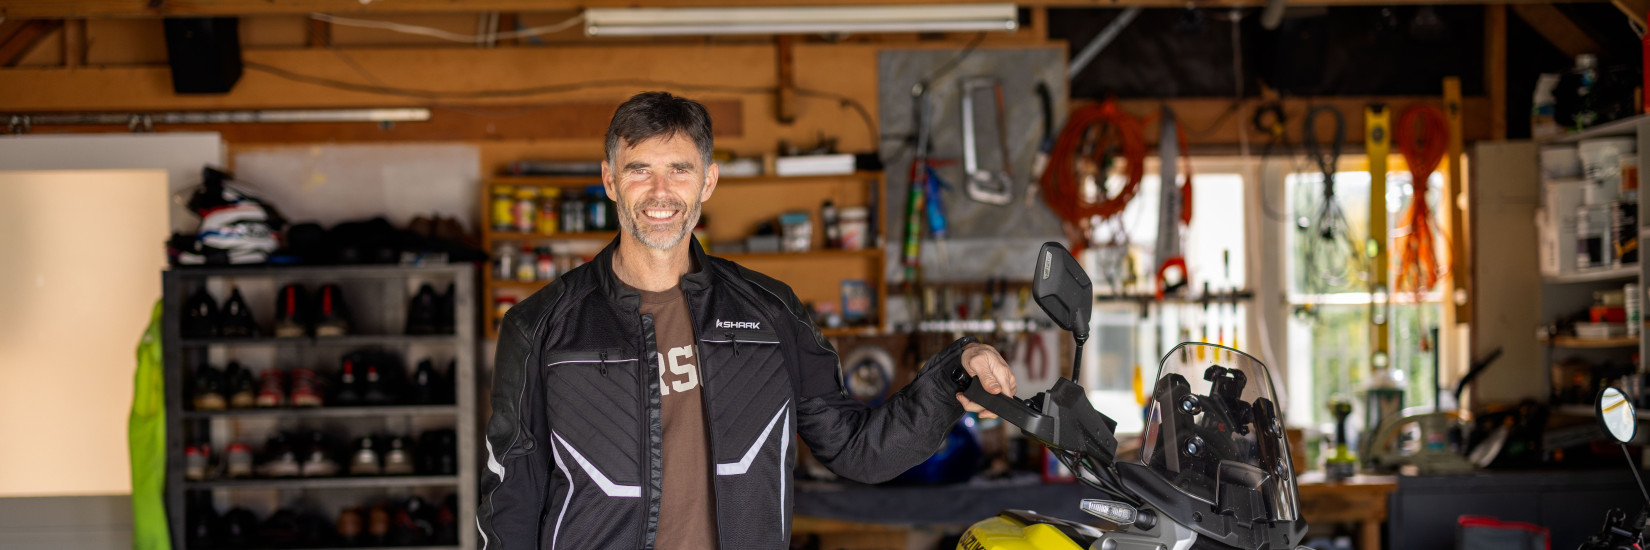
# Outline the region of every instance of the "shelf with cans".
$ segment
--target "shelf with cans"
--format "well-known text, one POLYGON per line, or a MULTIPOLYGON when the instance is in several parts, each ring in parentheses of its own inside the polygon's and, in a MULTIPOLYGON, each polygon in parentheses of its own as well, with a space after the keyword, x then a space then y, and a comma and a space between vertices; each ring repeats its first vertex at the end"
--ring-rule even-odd
MULTIPOLYGON (((837 175, 774 177, 721 177, 712 200, 703 203, 700 222, 692 234, 708 252, 787 282, 814 311, 826 336, 873 334, 879 332, 884 318, 884 267, 879 196, 883 176, 875 171, 837 175)), ((618 235, 618 211, 595 176, 513 176, 488 179, 483 187, 483 243, 493 258, 482 288, 486 322, 482 323, 485 337, 496 338, 496 328, 509 308, 569 270, 590 260, 618 235)))
POLYGON ((1642 116, 1597 127, 1544 144, 1540 147, 1541 205, 1536 217, 1542 285, 1541 299, 1542 329, 1539 336, 1549 368, 1547 384, 1550 401, 1557 406, 1588 404, 1602 386, 1613 384, 1630 389, 1635 396, 1650 378, 1644 363, 1643 315, 1645 268, 1637 248, 1646 228, 1645 206, 1639 199, 1644 177, 1639 167, 1650 160, 1650 147, 1641 146, 1650 134, 1650 117, 1642 116))
POLYGON ((410 546, 474 549, 474 535, 458 526, 473 524, 475 506, 477 423, 474 392, 475 268, 467 264, 411 267, 388 265, 197 268, 174 269, 163 274, 165 313, 163 336, 167 407, 167 499, 174 542, 187 549, 242 547, 247 540, 262 548, 410 546))

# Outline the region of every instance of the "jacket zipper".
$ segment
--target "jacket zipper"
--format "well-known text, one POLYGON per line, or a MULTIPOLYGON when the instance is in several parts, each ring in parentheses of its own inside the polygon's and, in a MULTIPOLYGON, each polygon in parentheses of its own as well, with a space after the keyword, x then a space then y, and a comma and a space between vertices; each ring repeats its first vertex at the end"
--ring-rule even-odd
MULTIPOLYGON (((650 447, 652 443, 652 433, 648 414, 651 401, 656 395, 649 392, 650 381, 658 378, 657 368, 658 362, 646 362, 645 358, 649 351, 657 354, 656 347, 650 351, 646 345, 648 328, 638 332, 641 339, 639 347, 642 351, 642 363, 649 363, 642 368, 642 375, 639 379, 641 399, 639 400, 641 431, 645 435, 638 439, 640 446, 639 462, 642 466, 642 473, 639 484, 643 490, 641 503, 646 513, 651 513, 651 458, 650 447)), ((647 548, 647 524, 651 521, 657 521, 657 518, 648 518, 638 524, 641 531, 638 548, 647 548)))
POLYGON ((727 332, 729 333, 725 333, 725 337, 728 338, 732 345, 734 356, 738 357, 739 353, 738 341, 735 334, 731 332, 727 332))
POLYGON ((608 376, 607 364, 608 354, 607 350, 599 352, 600 361, 599 368, 601 373, 604 378, 608 376))
MULTIPOLYGON (((709 363, 702 349, 698 353, 700 358, 699 377, 701 393, 701 404, 706 434, 707 448, 710 454, 707 464, 712 500, 712 510, 718 547, 723 547, 725 539, 722 530, 719 514, 720 500, 718 496, 716 462, 717 453, 710 405, 711 395, 708 380, 709 363)), ((699 341, 696 321, 694 327, 694 340, 696 348, 699 341)), ((735 356, 739 355, 736 341, 734 347, 735 356)), ((690 313, 691 320, 697 318, 690 313)), ((731 340, 732 333, 727 333, 731 340)), ((689 301, 690 308, 693 303, 689 301)))

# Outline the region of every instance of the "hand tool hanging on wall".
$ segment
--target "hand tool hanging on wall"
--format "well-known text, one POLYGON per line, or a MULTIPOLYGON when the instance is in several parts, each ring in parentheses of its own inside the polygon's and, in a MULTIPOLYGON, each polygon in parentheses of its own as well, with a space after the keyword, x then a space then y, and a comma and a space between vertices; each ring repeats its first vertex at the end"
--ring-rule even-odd
POLYGON ((1137 191, 1144 172, 1146 149, 1140 121, 1120 109, 1114 100, 1109 99, 1097 105, 1085 107, 1073 113, 1057 138, 1049 160, 1049 168, 1042 176, 1043 200, 1054 213, 1062 219, 1071 242, 1071 252, 1076 255, 1089 245, 1093 226, 1097 222, 1112 218, 1122 212, 1137 191), (1101 182, 1101 193, 1098 202, 1085 199, 1083 183, 1086 176, 1092 176, 1101 182), (1091 158, 1079 158, 1079 152, 1091 130, 1094 134, 1091 158), (1121 183, 1106 180, 1121 161, 1121 183), (1098 168, 1098 174, 1089 171, 1098 168))
POLYGON ((1452 291, 1447 300, 1453 306, 1455 323, 1470 323, 1472 317, 1470 304, 1471 290, 1471 257, 1464 248, 1469 244, 1466 219, 1468 213, 1461 206, 1466 203, 1468 182, 1463 171, 1462 162, 1464 155, 1461 85, 1459 77, 1446 77, 1444 81, 1445 109, 1449 132, 1448 147, 1448 196, 1443 199, 1449 218, 1449 234, 1451 238, 1447 248, 1449 254, 1447 263, 1452 291))
POLYGON ((1036 87, 1042 116, 1043 134, 1033 161, 1031 177, 1028 181, 1025 203, 1028 207, 1034 203, 1039 187, 1039 182, 1042 178, 1048 164, 1049 154, 1053 147, 1056 128, 1053 112, 1053 101, 1051 92, 1046 82, 1039 82, 1036 87))
POLYGON ((1269 218, 1276 221, 1286 221, 1288 217, 1285 211, 1286 207, 1274 208, 1270 199, 1264 171, 1268 160, 1276 153, 1290 160, 1293 156, 1292 148, 1287 138, 1287 119, 1282 103, 1274 102, 1258 105, 1251 120, 1252 128, 1268 137, 1261 151, 1260 161, 1257 165, 1255 180, 1262 183, 1260 188, 1263 213, 1269 218))
POLYGON ((1369 316, 1371 326, 1370 343, 1370 366, 1379 370, 1389 365, 1388 321, 1391 317, 1391 305, 1388 281, 1390 267, 1387 244, 1386 174, 1387 170, 1387 158, 1390 152, 1390 112, 1384 105, 1376 104, 1365 108, 1365 148, 1371 180, 1369 194, 1369 238, 1366 245, 1366 255, 1370 260, 1368 280, 1371 297, 1369 316))
POLYGON ((1307 206, 1307 214, 1299 219, 1298 226, 1305 241, 1306 291, 1310 294, 1326 293, 1345 287, 1356 277, 1362 277, 1364 247, 1353 236, 1348 222, 1336 196, 1336 175, 1346 128, 1345 118, 1339 109, 1329 105, 1322 105, 1311 108, 1306 115, 1303 128, 1303 145, 1308 157, 1319 167, 1321 191, 1316 204, 1307 206), (1317 123, 1319 118, 1328 115, 1333 123, 1333 133, 1329 142, 1325 143, 1318 138, 1317 123))
POLYGON ((1184 178, 1178 177, 1184 146, 1184 137, 1180 130, 1173 111, 1167 107, 1163 107, 1160 114, 1159 151, 1160 182, 1158 230, 1155 249, 1157 296, 1159 300, 1167 293, 1178 291, 1189 282, 1189 275, 1182 251, 1182 228, 1190 222, 1191 214, 1190 201, 1191 185, 1189 165, 1184 178))
POLYGON ((975 201, 995 205, 1007 205, 1012 199, 1014 182, 1011 171, 1011 157, 1008 144, 1003 90, 1000 80, 990 77, 971 77, 962 80, 962 124, 965 171, 968 179, 966 188, 968 196, 975 201), (996 147, 987 146, 985 136, 992 136, 996 142, 996 147))

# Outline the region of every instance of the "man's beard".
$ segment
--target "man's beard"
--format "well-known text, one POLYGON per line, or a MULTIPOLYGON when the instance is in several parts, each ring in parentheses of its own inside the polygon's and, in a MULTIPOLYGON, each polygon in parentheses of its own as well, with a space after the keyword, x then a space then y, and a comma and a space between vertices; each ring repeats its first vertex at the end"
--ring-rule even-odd
MULTIPOLYGON (((668 250, 678 245, 697 223, 701 215, 700 202, 694 201, 689 205, 673 200, 650 199, 632 208, 621 200, 618 204, 620 211, 619 219, 622 230, 632 235, 637 241, 650 248, 661 250, 668 250), (649 219, 643 212, 649 208, 676 210, 683 214, 676 227, 667 227, 654 231, 643 231, 644 223, 639 223, 649 219)), ((646 222, 646 226, 654 225, 646 222)))

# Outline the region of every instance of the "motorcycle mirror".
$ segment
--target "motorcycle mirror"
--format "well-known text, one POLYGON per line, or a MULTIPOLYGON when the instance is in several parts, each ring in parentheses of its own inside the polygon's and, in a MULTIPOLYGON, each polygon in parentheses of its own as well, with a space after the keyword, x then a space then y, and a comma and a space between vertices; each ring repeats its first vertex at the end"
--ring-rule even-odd
POLYGON ((1040 249, 1036 266, 1033 273, 1032 292, 1036 302, 1049 317, 1061 328, 1072 333, 1079 342, 1087 341, 1093 301, 1092 284, 1086 272, 1065 247, 1057 242, 1046 242, 1040 249))
POLYGON ((1596 412, 1601 423, 1611 437, 1621 443, 1630 442, 1635 437, 1637 425, 1636 409, 1632 403, 1622 391, 1615 387, 1607 387, 1600 393, 1596 406, 1596 412))

